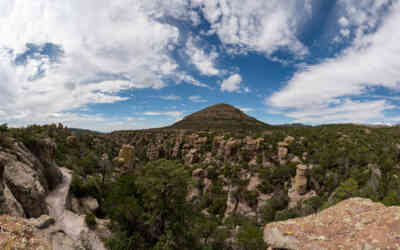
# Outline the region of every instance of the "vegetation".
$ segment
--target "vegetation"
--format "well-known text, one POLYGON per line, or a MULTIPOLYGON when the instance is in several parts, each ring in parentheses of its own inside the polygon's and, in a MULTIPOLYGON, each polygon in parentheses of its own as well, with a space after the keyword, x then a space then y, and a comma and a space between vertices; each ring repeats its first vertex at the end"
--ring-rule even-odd
POLYGON ((107 242, 110 249, 230 249, 267 249, 262 237, 262 228, 267 223, 306 215, 320 211, 345 199, 358 196, 372 199, 388 206, 400 205, 400 127, 378 128, 354 125, 329 125, 313 127, 301 126, 267 126, 250 131, 245 123, 234 128, 212 129, 199 132, 195 121, 191 130, 180 131, 175 128, 139 131, 123 131, 106 134, 87 132, 75 135, 66 129, 55 126, 31 126, 21 129, 9 128, 5 125, 0 126, 0 147, 9 148, 12 137, 22 143, 35 154, 39 155, 46 139, 50 138, 57 146, 54 153, 56 164, 70 168, 74 172, 70 192, 77 198, 92 196, 99 201, 100 207, 96 213, 87 215, 84 220, 91 227, 95 226, 96 216, 111 219, 113 236, 107 242), (297 162, 292 162, 295 157, 310 168, 305 173, 307 180, 307 191, 314 191, 316 195, 296 206, 289 207, 290 199, 287 193, 293 188, 292 180, 296 173, 297 162), (135 167, 122 171, 119 167, 104 159, 105 154, 110 160, 117 156, 122 145, 128 143, 135 146, 135 167), (295 139, 286 146, 288 151, 283 162, 277 158, 279 144, 289 135, 295 139), (243 204, 253 211, 253 215, 245 215, 233 210, 228 214, 228 200, 235 206, 243 204), (229 152, 221 152, 216 137, 226 142, 236 140, 241 142, 229 152), (198 159, 188 166, 185 156, 192 148, 199 151, 198 159), (263 139, 257 147, 250 147, 243 142, 247 136, 263 139), (156 161, 150 161, 148 149, 158 144, 159 150, 156 161), (205 139, 204 144, 198 145, 186 139, 196 130, 197 137, 205 139), (261 182, 255 189, 248 190, 250 176, 258 176, 261 182), (198 192, 193 200, 187 199, 192 187, 196 187, 198 192), (206 174, 194 177, 192 171, 201 168, 206 174), (260 195, 271 198, 260 204, 260 195), (176 144, 178 136, 185 138, 176 144), (74 135, 77 140, 66 140, 74 135))
POLYGON ((85 222, 87 226, 91 229, 95 229, 95 228, 97 224, 95 214, 94 216, 91 212, 89 215, 88 213, 85 217, 85 222))

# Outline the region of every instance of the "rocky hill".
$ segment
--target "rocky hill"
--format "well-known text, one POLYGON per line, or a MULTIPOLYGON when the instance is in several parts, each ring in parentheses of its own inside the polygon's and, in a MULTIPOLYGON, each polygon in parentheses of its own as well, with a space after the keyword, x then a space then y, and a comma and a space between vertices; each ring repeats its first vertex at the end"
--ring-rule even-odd
POLYGON ((174 124, 168 128, 175 129, 185 129, 198 130, 221 129, 228 129, 230 130, 234 129, 251 130, 264 129, 268 127, 268 125, 259 121, 254 118, 247 115, 239 109, 227 104, 217 104, 197 112, 190 115, 184 118, 180 121, 174 124))

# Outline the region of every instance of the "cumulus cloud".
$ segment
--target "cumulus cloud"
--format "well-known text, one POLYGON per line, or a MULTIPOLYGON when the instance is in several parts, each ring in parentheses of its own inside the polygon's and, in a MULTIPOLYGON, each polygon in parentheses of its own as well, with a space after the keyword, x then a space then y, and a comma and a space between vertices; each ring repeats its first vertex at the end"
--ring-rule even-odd
POLYGON ((307 0, 292 1, 290 0, 257 0, 244 2, 240 0, 207 0, 203 1, 197 0, 191 0, 194 6, 199 6, 203 12, 204 16, 211 25, 212 30, 226 46, 231 47, 231 52, 245 53, 248 51, 256 51, 268 55, 268 56, 280 49, 287 49, 297 56, 303 56, 308 53, 308 49, 300 42, 296 35, 299 28, 311 15, 312 8, 311 1, 307 0))
POLYGON ((127 100, 120 91, 137 88, 148 88, 159 89, 167 85, 168 81, 185 82, 199 86, 207 86, 180 70, 171 53, 179 42, 180 29, 160 20, 168 15, 178 18, 192 20, 196 19, 196 13, 185 10, 186 6, 185 1, 174 1, 173 5, 183 4, 178 13, 172 8, 161 8, 161 1, 130 0, 122 1, 90 0, 82 2, 77 0, 65 1, 53 1, 45 0, 29 1, 17 0, 15 1, 0 1, 0 32, 2 36, 0 43, 0 87, 1 121, 9 122, 17 117, 21 120, 29 120, 80 107, 87 104, 110 103, 127 100), (63 51, 53 61, 54 51, 41 49, 48 45, 63 51))
POLYGON ((238 74, 233 74, 228 78, 224 80, 223 81, 221 85, 221 91, 234 92, 240 92, 241 90, 242 77, 238 74))
POLYGON ((214 50, 207 54, 204 50, 200 48, 196 45, 196 40, 191 37, 187 40, 186 47, 186 53, 187 55, 190 59, 190 63, 194 65, 201 74, 210 76, 217 75, 221 72, 215 67, 217 56, 218 58, 218 53, 214 50))
POLYGON ((333 119, 340 120, 348 120, 353 118, 367 122, 376 118, 383 118, 383 111, 394 108, 387 100, 357 102, 348 100, 344 101, 347 97, 365 96, 376 87, 382 87, 397 91, 399 90, 400 76, 400 63, 398 59, 400 55, 400 31, 397 26, 400 21, 400 2, 396 2, 390 9, 389 13, 375 32, 367 33, 354 39, 357 39, 352 45, 335 58, 328 59, 319 64, 307 66, 295 74, 289 81, 285 87, 265 100, 267 104, 276 108, 286 110, 285 114, 301 122, 310 121, 324 121, 333 119), (330 112, 340 110, 339 115, 330 112), (353 109, 350 107, 358 107, 353 109))

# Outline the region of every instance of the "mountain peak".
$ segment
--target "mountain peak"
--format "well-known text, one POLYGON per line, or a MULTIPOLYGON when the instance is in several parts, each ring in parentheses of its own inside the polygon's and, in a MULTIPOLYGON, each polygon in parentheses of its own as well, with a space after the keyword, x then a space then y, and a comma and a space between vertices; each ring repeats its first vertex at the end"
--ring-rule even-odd
POLYGON ((180 121, 172 125, 171 128, 178 129, 194 129, 198 130, 217 129, 258 129, 267 127, 268 125, 259 121, 254 118, 247 115, 239 109, 229 104, 222 103, 213 105, 199 111, 187 116, 180 121))

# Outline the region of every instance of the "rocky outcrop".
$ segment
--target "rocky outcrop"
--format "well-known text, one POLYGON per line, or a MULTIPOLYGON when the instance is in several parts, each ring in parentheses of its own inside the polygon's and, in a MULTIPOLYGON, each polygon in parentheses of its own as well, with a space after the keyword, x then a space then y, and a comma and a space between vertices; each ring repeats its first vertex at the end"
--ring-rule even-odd
POLYGON ((18 216, 37 217, 43 214, 47 214, 48 210, 44 201, 46 196, 54 185, 61 180, 60 174, 53 161, 55 149, 53 144, 48 140, 44 140, 37 142, 36 148, 34 154, 20 142, 13 140, 13 144, 12 148, 2 150, 0 153, 0 165, 3 169, 3 173, 0 180, 4 201, 1 206, 3 210, 9 214, 18 216))
POLYGON ((371 200, 359 198, 351 198, 318 213, 305 217, 267 224, 264 229, 264 239, 266 243, 270 245, 271 249, 287 249, 292 250, 355 249, 363 250, 372 249, 397 249, 400 245, 400 211, 400 207, 386 207, 382 204, 372 202, 371 200))
POLYGON ((288 148, 287 148, 295 139, 295 138, 291 136, 287 136, 284 140, 284 141, 278 143, 278 159, 281 163, 281 164, 285 163, 285 159, 288 154, 288 148))
POLYGON ((118 167, 124 168, 125 169, 129 169, 133 167, 134 167, 135 161, 135 149, 132 145, 128 144, 124 144, 121 148, 119 152, 119 155, 113 159, 113 163, 118 167))
POLYGON ((297 193, 301 195, 305 194, 307 191, 307 182, 306 171, 309 167, 305 165, 301 164, 298 164, 296 168, 296 174, 294 183, 294 187, 297 193))

